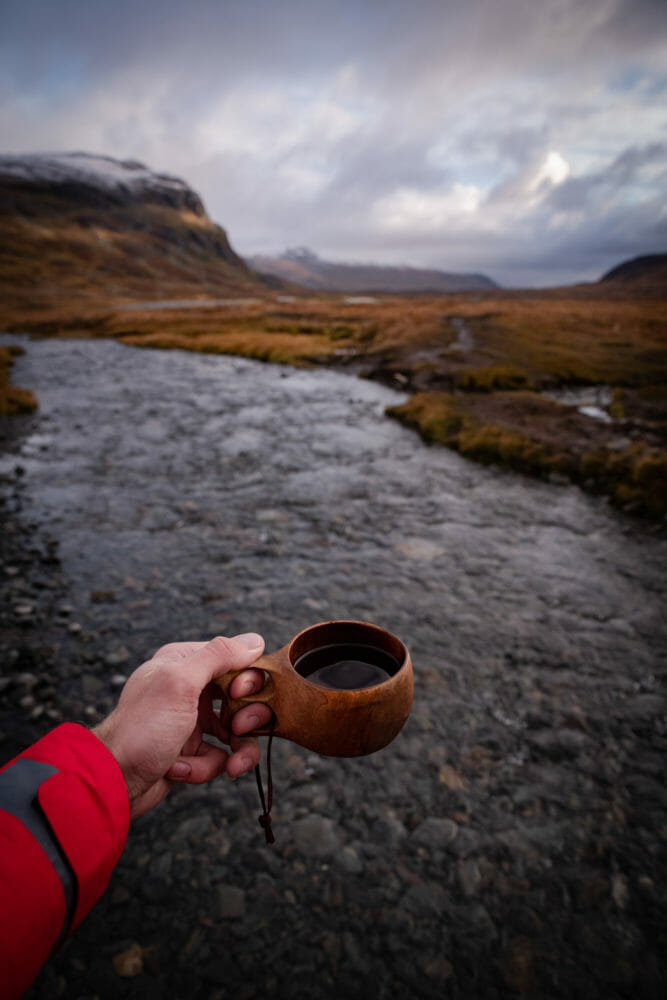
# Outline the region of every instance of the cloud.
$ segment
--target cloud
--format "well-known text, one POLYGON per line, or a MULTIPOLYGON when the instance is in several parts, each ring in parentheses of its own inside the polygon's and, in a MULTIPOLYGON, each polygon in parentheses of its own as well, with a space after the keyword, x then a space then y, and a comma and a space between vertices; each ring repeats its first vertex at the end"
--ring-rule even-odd
POLYGON ((658 196, 667 160, 667 4, 662 0, 470 0, 465 5, 449 0, 284 0, 279 5, 268 0, 148 0, 140 5, 128 0, 5 0, 0 13, 0 132, 7 152, 81 149, 140 160, 186 179, 203 197, 210 214, 227 229, 236 248, 249 254, 303 243, 323 254, 487 271, 500 280, 533 280, 544 283, 602 273, 621 245, 631 253, 667 248, 658 196))

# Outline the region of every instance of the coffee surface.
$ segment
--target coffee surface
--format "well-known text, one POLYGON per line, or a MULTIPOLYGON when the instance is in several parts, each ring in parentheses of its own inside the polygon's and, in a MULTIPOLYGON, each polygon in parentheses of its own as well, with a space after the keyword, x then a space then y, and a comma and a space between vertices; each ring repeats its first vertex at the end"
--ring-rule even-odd
POLYGON ((368 645, 339 643, 317 648, 302 655, 295 663, 296 671, 313 683, 333 689, 350 690, 360 689, 383 683, 396 673, 400 665, 393 656, 380 648, 368 645))

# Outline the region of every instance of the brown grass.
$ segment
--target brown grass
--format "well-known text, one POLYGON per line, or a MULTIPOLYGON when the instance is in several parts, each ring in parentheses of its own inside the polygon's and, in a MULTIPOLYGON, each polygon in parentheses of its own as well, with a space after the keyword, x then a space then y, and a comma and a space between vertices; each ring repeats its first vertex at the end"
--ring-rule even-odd
MULTIPOLYGON (((444 444, 479 462, 491 462, 539 477, 567 476, 589 490, 603 493, 620 505, 660 517, 667 513, 664 484, 667 443, 667 299, 598 286, 528 293, 493 292, 471 295, 384 297, 376 303, 348 303, 339 295, 297 295, 293 301, 282 301, 277 292, 255 291, 225 306, 162 310, 128 309, 128 300, 47 297, 28 308, 24 304, 5 309, 4 328, 67 336, 110 336, 132 345, 242 355, 266 361, 303 365, 353 363, 355 370, 403 386, 414 394, 406 406, 391 410, 392 415, 419 431, 425 440, 444 444), (591 383, 612 386, 614 425, 602 425, 539 395, 539 389, 591 383), (462 321, 468 337, 459 339, 462 321)), ((181 285, 173 296, 188 297, 181 285)))
POLYGON ((32 412, 38 408, 37 400, 33 393, 29 390, 14 386, 10 381, 11 373, 15 358, 24 352, 21 347, 15 346, 0 346, 0 415, 13 415, 32 412))
POLYGON ((539 478, 568 478, 592 492, 607 495, 615 504, 653 518, 663 518, 667 513, 667 449, 644 441, 625 442, 607 425, 597 427, 593 421, 531 392, 497 394, 489 401, 481 395, 457 395, 441 392, 416 393, 405 405, 389 408, 387 414, 418 431, 425 442, 446 445, 466 457, 485 464, 494 464, 539 478))

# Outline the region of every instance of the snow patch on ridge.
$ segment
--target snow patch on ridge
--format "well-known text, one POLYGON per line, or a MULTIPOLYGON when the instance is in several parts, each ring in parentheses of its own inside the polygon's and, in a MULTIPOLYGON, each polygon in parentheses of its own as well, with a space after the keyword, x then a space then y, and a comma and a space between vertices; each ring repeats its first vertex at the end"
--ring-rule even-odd
POLYGON ((121 161, 108 156, 96 155, 79 152, 71 153, 15 155, 0 156, 0 173, 29 181, 62 183, 72 181, 108 189, 157 187, 174 191, 189 191, 188 186, 178 178, 162 174, 156 174, 140 162, 132 160, 121 161))

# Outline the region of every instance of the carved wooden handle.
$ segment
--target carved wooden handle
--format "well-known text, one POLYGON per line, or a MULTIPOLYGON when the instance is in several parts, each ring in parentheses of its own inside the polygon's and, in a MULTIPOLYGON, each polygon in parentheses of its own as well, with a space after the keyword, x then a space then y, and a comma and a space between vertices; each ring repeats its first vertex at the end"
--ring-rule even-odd
MULTIPOLYGON (((223 726, 231 731, 231 722, 233 717, 239 710, 247 705, 261 703, 268 705, 275 712, 276 687, 273 677, 273 673, 281 673, 283 668, 283 650, 269 654, 260 658, 244 670, 230 671, 215 679, 215 683, 221 688, 222 694, 220 717, 223 726), (261 690, 254 694, 235 699, 230 696, 229 690, 235 678, 248 669, 257 669, 265 673, 265 683, 261 690)), ((266 726, 245 735, 268 735, 270 727, 266 726)))

